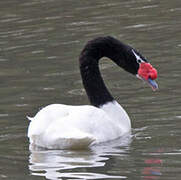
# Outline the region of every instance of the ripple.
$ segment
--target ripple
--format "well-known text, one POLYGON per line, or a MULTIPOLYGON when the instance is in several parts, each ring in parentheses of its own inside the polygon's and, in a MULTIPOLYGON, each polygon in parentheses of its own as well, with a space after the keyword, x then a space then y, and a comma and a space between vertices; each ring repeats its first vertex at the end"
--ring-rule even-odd
POLYGON ((49 77, 60 76, 63 74, 58 72, 56 73, 49 73, 44 75, 45 77, 49 77))
POLYGON ((7 59, 1 58, 0 57, 0 62, 9 61, 7 59))
POLYGON ((127 177, 125 176, 113 176, 102 174, 94 173, 90 173, 80 172, 78 173, 60 173, 61 176, 60 177, 76 178, 83 179, 127 179, 127 177))
POLYGON ((29 106, 29 104, 16 104, 16 107, 24 107, 29 106))
POLYGON ((75 89, 68 91, 68 94, 80 96, 82 96, 86 94, 84 89, 83 88, 81 89, 75 89))
POLYGON ((62 16, 54 16, 52 17, 47 17, 44 19, 49 20, 55 20, 63 18, 62 16))
POLYGON ((48 91, 52 91, 56 89, 51 87, 45 87, 47 88, 43 88, 43 90, 48 91))
POLYGON ((31 22, 36 21, 39 19, 37 18, 36 20, 34 19, 22 19, 16 22, 20 24, 23 23, 23 24, 26 23, 33 23, 31 22))
POLYGON ((137 24, 133 25, 124 27, 126 29, 139 28, 151 26, 154 24, 137 24))
POLYGON ((175 117, 180 119, 181 117, 181 116, 177 116, 175 117))
POLYGON ((169 10, 172 12, 179 11, 181 11, 181 8, 174 8, 169 10))
POLYGON ((9 18, 0 20, 0 23, 8 23, 16 21, 20 19, 21 18, 15 17, 13 18, 9 18))
MULTIPOLYGON (((74 70, 70 71, 58 72, 45 74, 44 76, 48 77, 61 76, 65 76, 78 74, 80 72, 77 70, 74 70)), ((53 59, 55 59, 54 57, 53 59)))
POLYGON ((51 31, 55 30, 54 29, 53 27, 42 27, 44 28, 40 28, 36 30, 32 31, 32 33, 38 33, 36 34, 40 33, 43 33, 51 31))
POLYGON ((30 145, 31 153, 29 160, 30 165, 29 166, 30 171, 31 169, 31 174, 37 176, 44 176, 48 179, 72 178, 85 179, 125 179, 128 177, 119 175, 114 175, 114 170, 112 173, 111 169, 108 169, 108 172, 101 173, 94 170, 94 172, 88 171, 92 168, 105 167, 107 162, 112 156, 118 157, 122 157, 127 156, 126 152, 129 147, 131 140, 130 136, 126 136, 117 140, 108 143, 104 143, 100 145, 95 146, 91 149, 79 151, 58 150, 54 150, 34 149, 34 147, 30 145), (120 145, 127 147, 122 149, 118 148, 120 145))
POLYGON ((133 8, 130 9, 135 10, 149 9, 152 8, 150 9, 160 7, 157 5, 148 5, 146 6, 139 7, 133 8))
POLYGON ((10 115, 8 114, 0 114, 0 117, 8 117, 10 115))
POLYGON ((84 26, 89 25, 94 25, 99 24, 99 22, 95 22, 85 21, 81 21, 79 22, 73 22, 68 25, 71 26, 79 26, 86 25, 84 26))
POLYGON ((75 40, 73 41, 69 41, 60 43, 60 44, 65 45, 77 43, 81 43, 80 42, 79 40, 75 40))
POLYGON ((38 54, 46 52, 43 50, 35 50, 37 51, 32 51, 32 54, 38 54))

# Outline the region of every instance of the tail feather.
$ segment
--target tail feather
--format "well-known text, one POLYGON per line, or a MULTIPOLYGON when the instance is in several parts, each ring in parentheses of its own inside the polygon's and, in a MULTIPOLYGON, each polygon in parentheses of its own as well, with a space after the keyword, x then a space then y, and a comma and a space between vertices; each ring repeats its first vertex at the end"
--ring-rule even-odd
POLYGON ((32 121, 34 118, 32 117, 26 116, 28 120, 32 121))

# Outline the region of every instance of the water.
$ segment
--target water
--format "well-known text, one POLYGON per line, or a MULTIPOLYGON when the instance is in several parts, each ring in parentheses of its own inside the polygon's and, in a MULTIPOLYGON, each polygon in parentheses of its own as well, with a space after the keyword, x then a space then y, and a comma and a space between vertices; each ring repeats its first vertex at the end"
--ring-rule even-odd
POLYGON ((180 31, 181 27, 180 20, 180 0, 169 1, 143 0, 102 1, 44 0, 33 0, 27 1, 8 0, 0 2, 0 104, 0 179, 17 180, 54 179, 122 179, 139 180, 158 179, 179 180, 181 175, 181 148, 180 141, 181 133, 180 129, 181 113, 180 55, 181 44, 180 39, 180 31), (113 95, 127 111, 132 121, 132 137, 126 137, 82 151, 71 151, 65 150, 57 151, 38 150, 30 151, 28 140, 26 136, 28 123, 25 115, 33 116, 39 109, 48 104, 54 103, 77 104, 89 104, 82 86, 80 78, 77 59, 82 48, 87 41, 95 37, 104 35, 112 35, 141 51, 159 71, 158 81, 160 90, 153 93, 150 88, 143 84, 134 77, 121 70, 106 60, 101 62, 102 72, 106 83, 113 95))

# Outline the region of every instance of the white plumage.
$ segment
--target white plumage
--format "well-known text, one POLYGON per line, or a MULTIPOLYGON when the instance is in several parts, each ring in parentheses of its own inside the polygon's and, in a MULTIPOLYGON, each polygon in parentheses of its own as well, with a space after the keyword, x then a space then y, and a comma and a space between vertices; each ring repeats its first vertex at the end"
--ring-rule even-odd
POLYGON ((49 105, 38 112, 34 118, 29 118, 31 121, 28 130, 28 135, 31 144, 50 149, 61 149, 80 148, 84 148, 89 146, 89 145, 103 142, 118 138, 123 134, 130 131, 131 127, 130 119, 127 114, 121 106, 115 101, 106 104, 99 108, 90 105, 78 106, 72 106, 59 104, 55 104, 49 105))

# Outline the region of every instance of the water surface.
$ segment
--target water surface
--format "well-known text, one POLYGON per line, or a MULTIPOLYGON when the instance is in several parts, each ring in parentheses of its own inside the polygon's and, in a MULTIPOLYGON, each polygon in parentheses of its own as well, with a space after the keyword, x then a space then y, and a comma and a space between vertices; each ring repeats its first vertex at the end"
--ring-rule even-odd
POLYGON ((180 62, 181 52, 180 31, 181 27, 180 20, 180 0, 165 1, 147 0, 98 1, 66 0, 33 0, 28 1, 8 0, 0 2, 0 100, 0 179, 11 179, 15 180, 28 179, 123 179, 137 180, 158 179, 179 180, 181 172, 181 152, 180 137, 181 105, 180 62), (26 135, 29 122, 25 115, 34 116, 37 111, 48 104, 56 103, 75 104, 89 104, 81 82, 78 66, 78 56, 85 43, 93 37, 111 35, 136 48, 158 69, 159 75, 158 79, 159 91, 155 92, 134 77, 121 70, 106 59, 100 63, 104 79, 112 94, 128 113, 132 121, 132 136, 123 138, 82 151, 56 150, 52 151, 44 150, 29 150, 29 143, 26 135))

